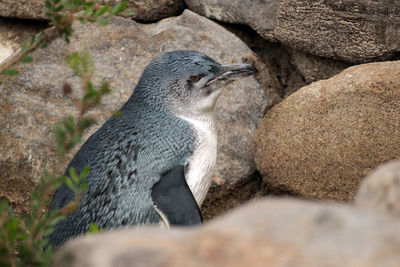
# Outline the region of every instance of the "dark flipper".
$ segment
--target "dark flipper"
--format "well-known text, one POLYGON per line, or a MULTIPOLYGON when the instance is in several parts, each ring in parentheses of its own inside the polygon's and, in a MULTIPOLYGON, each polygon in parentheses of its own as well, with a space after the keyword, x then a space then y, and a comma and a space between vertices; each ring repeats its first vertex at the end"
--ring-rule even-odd
POLYGON ((185 179, 184 172, 184 167, 181 166, 162 176, 159 182, 158 182, 153 186, 151 196, 154 204, 161 217, 166 224, 174 225, 187 226, 199 224, 203 223, 201 212, 191 191, 185 179))

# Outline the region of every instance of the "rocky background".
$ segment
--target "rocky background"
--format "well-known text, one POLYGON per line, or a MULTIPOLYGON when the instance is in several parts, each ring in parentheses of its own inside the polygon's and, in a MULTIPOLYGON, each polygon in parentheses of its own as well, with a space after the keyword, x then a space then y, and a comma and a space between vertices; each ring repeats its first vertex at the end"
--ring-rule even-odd
MULTIPOLYGON (((249 62, 259 68, 259 75, 236 82, 224 91, 216 106, 219 139, 218 164, 211 189, 201 210, 207 220, 204 227, 166 231, 149 227, 124 230, 80 238, 69 243, 58 253, 54 266, 353 266, 400 266, 400 160, 400 123, 400 2, 388 0, 337 1, 243 0, 129 0, 129 7, 135 11, 133 18, 113 18, 107 26, 74 24, 75 33, 70 45, 61 40, 54 41, 48 48, 34 52, 34 63, 20 66, 21 74, 4 81, 0 88, 0 198, 8 198, 16 212, 26 211, 29 201, 29 193, 36 184, 44 166, 52 167, 55 156, 53 125, 64 117, 76 112, 72 101, 62 95, 62 84, 66 81, 72 84, 74 94, 80 94, 78 77, 65 65, 64 58, 72 52, 87 49, 93 56, 96 68, 95 83, 107 79, 113 89, 96 111, 100 118, 98 127, 128 99, 145 66, 155 57, 163 52, 178 49, 193 49, 203 52, 222 63, 249 62)), ((47 26, 43 0, 2 0, 0 4, 0 62, 17 49, 25 38, 47 26)), ((102 0, 98 3, 116 3, 112 0, 102 0)))

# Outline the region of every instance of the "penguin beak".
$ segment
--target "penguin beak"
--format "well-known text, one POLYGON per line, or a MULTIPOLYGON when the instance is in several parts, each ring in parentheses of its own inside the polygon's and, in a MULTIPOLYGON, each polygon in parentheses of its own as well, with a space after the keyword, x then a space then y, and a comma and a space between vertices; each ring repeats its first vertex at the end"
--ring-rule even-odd
POLYGON ((206 87, 216 82, 223 81, 232 81, 237 78, 242 77, 246 77, 257 73, 258 71, 256 68, 249 64, 241 63, 243 64, 222 65, 222 71, 213 78, 206 83, 206 87))

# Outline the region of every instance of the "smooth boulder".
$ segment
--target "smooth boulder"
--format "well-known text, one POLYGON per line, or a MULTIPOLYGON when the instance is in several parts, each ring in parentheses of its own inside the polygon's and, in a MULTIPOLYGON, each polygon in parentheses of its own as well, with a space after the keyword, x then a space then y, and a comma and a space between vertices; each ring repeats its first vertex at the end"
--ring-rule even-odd
POLYGON ((185 266, 295 266, 299 267, 320 266, 340 267, 344 266, 385 267, 397 266, 400 262, 400 224, 396 222, 348 206, 316 203, 297 200, 281 199, 267 199, 246 205, 202 227, 190 228, 174 228, 170 230, 148 227, 133 229, 126 229, 114 232, 89 235, 70 241, 56 254, 53 266, 62 267, 67 266, 71 267, 152 266, 176 267, 185 266))
POLYGON ((398 132, 400 128, 400 60, 391 62, 372 63, 354 66, 327 80, 318 81, 300 89, 269 110, 261 122, 255 138, 256 150, 256 165, 262 176, 266 188, 276 192, 282 192, 303 198, 322 199, 330 199, 344 201, 352 200, 363 177, 381 164, 400 157, 400 136, 398 132))
POLYGON ((396 161, 390 162, 380 166, 363 180, 355 197, 354 204, 359 208, 376 212, 376 213, 390 216, 400 221, 400 161, 396 161))

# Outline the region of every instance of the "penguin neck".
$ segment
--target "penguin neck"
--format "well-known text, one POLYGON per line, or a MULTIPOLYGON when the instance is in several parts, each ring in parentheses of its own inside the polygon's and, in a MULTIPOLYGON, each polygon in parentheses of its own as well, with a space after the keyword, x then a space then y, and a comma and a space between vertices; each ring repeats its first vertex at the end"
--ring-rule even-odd
POLYGON ((213 130, 214 129, 215 115, 213 111, 214 110, 207 112, 182 112, 176 113, 176 116, 194 125, 198 125, 201 129, 202 128, 206 127, 213 130))
POLYGON ((209 113, 195 114, 191 113, 178 115, 179 118, 190 124, 194 131, 196 138, 194 151, 188 159, 188 167, 185 171, 186 180, 200 208, 210 187, 217 157, 217 133, 214 121, 214 112, 209 113))

